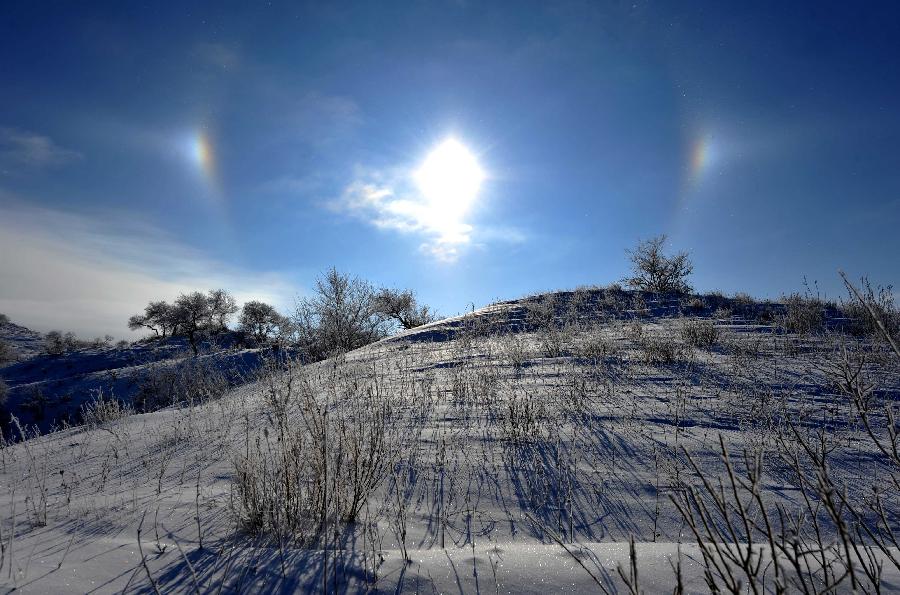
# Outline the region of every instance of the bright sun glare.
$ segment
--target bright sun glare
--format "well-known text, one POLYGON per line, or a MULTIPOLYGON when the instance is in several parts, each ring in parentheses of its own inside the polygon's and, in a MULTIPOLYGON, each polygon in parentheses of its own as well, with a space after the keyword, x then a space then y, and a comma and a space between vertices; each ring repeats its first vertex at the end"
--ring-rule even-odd
POLYGON ((462 144, 454 139, 447 139, 433 150, 414 174, 415 180, 424 196, 429 201, 429 209, 437 216, 457 219, 463 215, 476 197, 485 176, 474 155, 462 144))

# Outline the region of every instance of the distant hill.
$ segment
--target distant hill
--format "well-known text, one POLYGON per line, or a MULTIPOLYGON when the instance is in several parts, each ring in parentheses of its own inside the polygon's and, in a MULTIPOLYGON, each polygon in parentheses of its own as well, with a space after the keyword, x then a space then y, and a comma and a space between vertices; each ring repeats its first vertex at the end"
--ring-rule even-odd
POLYGON ((21 361, 29 359, 41 353, 44 347, 44 343, 43 336, 39 333, 28 328, 11 322, 0 317, 0 341, 7 343, 12 349, 15 356, 16 360, 21 361))

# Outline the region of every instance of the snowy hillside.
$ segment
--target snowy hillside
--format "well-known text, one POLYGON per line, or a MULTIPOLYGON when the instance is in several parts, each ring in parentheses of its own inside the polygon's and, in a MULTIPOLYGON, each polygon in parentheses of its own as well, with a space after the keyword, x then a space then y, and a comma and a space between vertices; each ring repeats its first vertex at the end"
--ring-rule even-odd
MULTIPOLYGON (((34 425, 44 433, 53 428, 80 423, 83 405, 99 397, 118 400, 134 408, 148 410, 170 403, 187 384, 205 383, 208 389, 220 394, 231 386, 245 382, 259 364, 260 352, 239 347, 224 336, 217 346, 206 345, 200 357, 191 358, 187 341, 182 337, 143 341, 123 346, 104 345, 81 348, 58 355, 47 354, 42 340, 25 339, 39 335, 16 325, 6 325, 17 328, 16 335, 24 338, 16 345, 25 345, 31 355, 0 368, 0 377, 10 388, 5 408, 7 415, 14 415, 25 425, 34 425)), ((3 422, 3 431, 10 435, 9 420, 3 422)))
POLYGON ((6 317, 0 317, 0 341, 4 342, 11 348, 14 357, 11 361, 22 360, 26 360, 39 354, 43 351, 44 343, 42 335, 25 327, 4 319, 6 317))
MULTIPOLYGON (((187 406, 138 415, 98 405, 82 426, 30 439, 3 447, 0 478, 1 580, 5 588, 28 593, 67 592, 401 592, 405 593, 708 592, 712 583, 721 591, 788 592, 821 590, 900 590, 900 554, 893 536, 900 513, 897 419, 884 416, 900 401, 900 369, 893 353, 876 337, 846 334, 847 320, 832 309, 806 309, 712 296, 658 300, 649 295, 608 289, 560 293, 503 303, 403 333, 331 360, 305 366, 267 362, 257 381, 187 406), (859 378, 865 380, 864 403, 856 398, 859 378)), ((34 373, 55 375, 57 365, 34 373)))

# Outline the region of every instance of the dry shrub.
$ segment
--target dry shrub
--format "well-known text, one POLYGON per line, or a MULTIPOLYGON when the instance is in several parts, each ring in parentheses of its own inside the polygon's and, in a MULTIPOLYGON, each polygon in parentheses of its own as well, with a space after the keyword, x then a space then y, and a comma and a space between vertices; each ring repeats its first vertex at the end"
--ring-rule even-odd
POLYGON ((612 284, 603 290, 602 296, 600 299, 600 305, 604 313, 609 313, 615 316, 620 316, 627 310, 629 301, 627 292, 618 284, 612 284))
POLYGON ((262 382, 265 390, 269 425, 252 441, 248 435, 244 452, 234 461, 235 473, 232 497, 232 508, 240 526, 247 532, 303 540, 322 534, 332 523, 356 521, 368 500, 389 473, 397 455, 400 429, 394 421, 393 410, 379 380, 343 364, 334 365, 330 371, 314 379, 302 374, 296 364, 274 362, 264 367, 262 382))
POLYGON ((495 404, 499 393, 499 374, 495 368, 489 366, 477 368, 471 365, 461 365, 452 368, 449 375, 451 390, 456 404, 469 407, 482 406, 491 406, 495 404))
POLYGON ((161 408, 178 404, 192 404, 201 403, 220 398, 232 385, 222 370, 217 367, 215 363, 201 358, 195 358, 173 366, 151 365, 141 379, 134 401, 135 407, 142 411, 153 411, 161 408))
POLYGON ((534 329, 540 349, 544 357, 553 358, 561 357, 567 353, 567 346, 571 344, 573 331, 573 327, 564 320, 560 320, 559 316, 562 305, 556 294, 548 294, 539 300, 528 303, 526 311, 526 319, 530 328, 534 329))
POLYGON ((26 396, 21 405, 21 409, 31 415, 33 421, 41 421, 45 418, 47 411, 54 403, 52 399, 46 395, 40 386, 32 386, 26 396))
POLYGON ((110 396, 106 397, 101 389, 97 391, 92 399, 81 406, 81 417, 84 424, 90 428, 98 428, 133 414, 133 409, 125 403, 110 396))
POLYGON ((682 327, 681 331, 682 337, 687 344, 698 348, 707 349, 716 345, 719 340, 719 330, 712 321, 706 320, 688 320, 682 327))
POLYGON ((706 305, 703 299, 697 296, 692 296, 682 301, 681 307, 683 311, 693 313, 700 313, 705 309, 706 305))
POLYGON ((531 352, 527 340, 519 333, 509 333, 500 337, 499 350, 501 355, 506 362, 513 367, 516 376, 520 375, 526 364, 531 357, 531 352))
POLYGON ((559 306, 556 294, 551 293, 525 303, 525 316, 528 327, 536 331, 540 331, 552 328, 556 326, 556 318, 557 310, 559 306))
POLYGON ((768 302, 767 302, 760 307, 754 310, 754 318, 757 323, 765 325, 770 325, 776 322, 778 313, 776 306, 768 302))
POLYGON ((731 308, 726 306, 722 306, 715 309, 713 313, 712 317, 717 320, 729 320, 733 317, 734 313, 731 308))
POLYGON ((821 299, 794 293, 784 298, 785 312, 780 316, 779 324, 785 331, 801 334, 813 334, 823 332, 825 325, 825 304, 821 299))
POLYGON ((667 333, 661 334, 653 334, 643 333, 640 339, 639 344, 645 362, 649 364, 658 365, 669 365, 682 362, 687 360, 689 356, 685 349, 684 345, 674 339, 674 337, 667 333))
POLYGON ((879 336, 881 332, 869 309, 871 307, 875 314, 882 322, 889 335, 896 338, 900 335, 900 313, 895 304, 892 286, 873 288, 868 279, 862 278, 860 290, 864 302, 852 298, 841 304, 839 308, 842 315, 848 319, 847 330, 858 337, 868 337, 879 336))
POLYGON ((712 310, 729 306, 729 299, 720 291, 716 290, 705 294, 702 298, 705 308, 712 310))
POLYGON ((580 359, 588 363, 595 365, 610 358, 617 358, 620 354, 621 349, 616 341, 602 332, 598 328, 583 334, 580 341, 575 344, 574 351, 575 355, 580 359))
POLYGON ((529 393, 513 393, 507 401, 501 421, 501 428, 504 439, 516 445, 523 445, 546 440, 549 433, 546 426, 547 416, 546 408, 543 401, 535 398, 529 393))
POLYGON ((274 442, 267 428, 263 438, 258 437, 234 463, 235 471, 231 503, 240 527, 251 534, 270 534, 280 537, 291 535, 303 541, 317 520, 315 487, 321 484, 321 477, 310 477, 309 459, 313 456, 311 442, 307 440, 303 429, 294 429, 274 442))
POLYGON ((493 325, 491 320, 486 316, 478 314, 470 314, 462 317, 455 331, 456 347, 464 355, 471 355, 472 351, 475 347, 477 341, 490 336, 493 331, 493 325))

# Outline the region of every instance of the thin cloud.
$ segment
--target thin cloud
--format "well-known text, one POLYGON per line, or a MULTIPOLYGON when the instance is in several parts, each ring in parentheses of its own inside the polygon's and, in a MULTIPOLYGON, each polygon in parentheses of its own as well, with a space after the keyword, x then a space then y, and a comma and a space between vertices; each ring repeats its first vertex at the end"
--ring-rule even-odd
POLYGON ((402 185, 400 179, 393 184, 384 182, 356 180, 346 188, 342 197, 334 206, 339 210, 348 212, 379 228, 393 230, 406 234, 414 233, 425 237, 426 241, 419 246, 421 251, 445 262, 455 262, 458 258, 462 247, 470 243, 472 238, 473 226, 461 220, 451 221, 436 217, 427 202, 410 188, 404 188, 402 196, 396 189, 402 185))
POLYGON ((98 225, 94 217, 19 204, 0 205, 0 296, 0 310, 16 322, 43 331, 55 328, 88 336, 110 334, 120 337, 130 335, 125 322, 130 315, 139 312, 149 300, 170 300, 185 292, 222 287, 232 291, 239 303, 252 299, 264 300, 284 310, 289 307, 297 293, 295 286, 278 272, 257 273, 235 268, 211 258, 152 227, 133 223, 129 218, 104 215, 105 225, 98 225))
POLYGON ((457 218, 447 217, 445 212, 436 211, 414 186, 409 170, 398 169, 391 171, 358 171, 356 179, 346 187, 340 198, 328 204, 332 210, 350 214, 377 228, 395 231, 402 234, 421 236, 424 240, 419 247, 419 251, 439 261, 451 263, 457 261, 467 246, 483 247, 491 243, 519 244, 526 241, 526 234, 514 228, 488 225, 476 225, 469 221, 469 215, 457 218))
POLYGON ((0 162, 4 167, 11 166, 41 167, 58 165, 81 158, 82 154, 60 146, 49 137, 29 131, 12 128, 0 128, 0 162))

